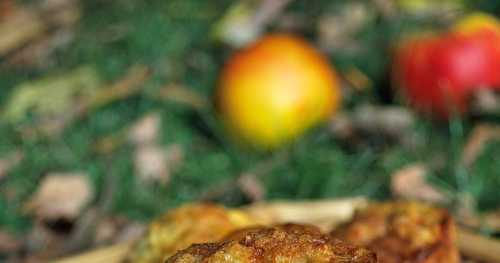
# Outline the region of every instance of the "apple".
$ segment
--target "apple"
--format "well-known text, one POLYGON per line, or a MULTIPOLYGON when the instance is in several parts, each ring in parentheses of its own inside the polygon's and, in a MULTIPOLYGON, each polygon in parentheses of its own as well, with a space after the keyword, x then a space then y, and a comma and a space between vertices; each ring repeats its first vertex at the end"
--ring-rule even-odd
POLYGON ((500 88, 500 27, 496 19, 484 14, 474 14, 463 19, 456 24, 453 29, 443 33, 426 33, 408 38, 402 41, 396 49, 393 67, 393 74, 396 87, 400 89, 411 105, 419 111, 431 114, 438 117, 446 118, 467 112, 471 96, 480 89, 487 88, 500 88))
POLYGON ((336 72, 322 55, 302 38, 289 34, 280 33, 267 35, 237 52, 229 58, 222 70, 215 96, 218 111, 225 125, 233 136, 257 149, 272 149, 291 141, 312 127, 318 124, 331 116, 339 106, 341 98, 338 78, 336 72))

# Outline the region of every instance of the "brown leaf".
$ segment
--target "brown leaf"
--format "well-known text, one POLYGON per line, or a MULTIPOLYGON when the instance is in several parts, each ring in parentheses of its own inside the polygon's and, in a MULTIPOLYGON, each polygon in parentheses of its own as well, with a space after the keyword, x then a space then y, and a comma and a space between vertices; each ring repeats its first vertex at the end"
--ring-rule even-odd
POLYGON ((344 71, 342 75, 344 78, 349 84, 352 87, 358 91, 362 91, 371 88, 373 84, 372 80, 363 72, 361 70, 356 67, 352 67, 344 71))
POLYGON ((441 191, 427 182, 426 177, 427 170, 425 166, 421 164, 413 164, 402 168, 393 174, 391 180, 391 189, 394 196, 406 199, 413 199, 431 202, 434 203, 442 203, 448 200, 447 196, 441 191))
POLYGON ((319 18, 317 27, 319 39, 319 44, 325 51, 336 52, 340 50, 351 53, 359 51, 361 47, 358 41, 355 40, 355 34, 361 30, 369 21, 373 20, 374 16, 373 8, 368 3, 359 1, 350 1, 343 5, 333 13, 330 12, 326 15, 319 18))
MULTIPOLYGON (((2 35, 0 42, 0 56, 6 56, 6 65, 28 66, 35 65, 42 66, 46 65, 50 54, 59 47, 65 46, 72 40, 73 34, 73 27, 80 18, 80 9, 76 0, 43 0, 33 4, 23 6, 19 5, 18 8, 10 8, 8 16, 3 20, 0 9, 0 35, 2 35)), ((12 7, 11 1, 3 1, 12 7)))
POLYGON ((129 141, 137 145, 141 145, 152 144, 157 141, 161 123, 161 119, 159 113, 151 113, 146 115, 139 120, 135 123, 133 125, 130 130, 128 134, 129 141))
POLYGON ((13 14, 9 15, 8 19, 4 19, 0 25, 0 33, 3 37, 0 41, 0 57, 3 57, 17 48, 25 44, 32 39, 41 35, 46 28, 44 21, 40 18, 34 10, 20 9, 13 14))
POLYGON ((397 13, 397 9, 395 5, 393 0, 372 0, 372 3, 373 1, 375 7, 382 16, 386 18, 393 18, 397 13))
POLYGON ((390 141, 394 141, 406 146, 410 146, 415 145, 416 138, 412 128, 415 123, 415 117, 407 108, 392 106, 378 106, 368 104, 357 107, 353 112, 337 114, 332 120, 330 124, 330 130, 337 138, 350 143, 369 139, 373 137, 378 141, 382 138, 390 141))
POLYGON ((407 131, 411 129, 415 122, 415 117, 408 109, 401 107, 387 107, 368 105, 361 105, 355 112, 354 118, 357 126, 365 132, 380 133, 386 134, 394 137, 405 136, 407 131))
POLYGON ((480 89, 473 94, 471 101, 471 112, 480 115, 488 114, 497 115, 500 113, 500 95, 498 91, 494 91, 490 89, 480 89))
POLYGON ((126 223, 124 219, 122 218, 111 217, 107 217, 102 220, 97 224, 96 229, 94 240, 95 245, 109 244, 117 234, 120 228, 126 223))
POLYGON ((147 228, 147 225, 139 223, 129 223, 115 236, 114 241, 118 243, 121 242, 125 242, 129 241, 136 240, 141 237, 142 237, 147 228))
POLYGON ((93 196, 93 190, 86 174, 80 173, 54 173, 45 177, 41 183, 38 189, 25 206, 26 211, 33 214, 37 219, 46 220, 51 220, 64 219, 71 220, 77 217, 91 200, 93 196))
POLYGON ((132 222, 123 217, 115 216, 107 217, 100 221, 97 226, 94 240, 94 244, 97 246, 105 244, 109 244, 119 242, 124 242, 134 240, 142 236, 146 228, 146 225, 140 223, 132 222))
POLYGON ((34 42, 30 43, 9 56, 7 62, 9 66, 13 66, 18 68, 25 67, 34 67, 43 68, 55 64, 57 61, 51 56, 55 51, 67 46, 74 40, 74 33, 72 29, 60 29, 54 34, 45 36, 34 42))
POLYGON ((183 151, 180 145, 174 144, 165 149, 156 145, 149 145, 138 147, 135 153, 134 162, 137 174, 142 182, 158 182, 162 184, 165 184, 169 182, 171 174, 181 162, 183 158, 183 151))
POLYGON ((284 12, 274 24, 273 26, 275 26, 278 31, 289 32, 303 32, 308 29, 307 28, 308 25, 307 20, 307 16, 299 11, 286 11, 288 12, 284 12))
POLYGON ((251 173, 247 173, 241 175, 238 180, 238 185, 245 195, 250 198, 253 202, 261 201, 263 200, 265 195, 265 191, 264 188, 259 180, 258 180, 256 175, 251 173))

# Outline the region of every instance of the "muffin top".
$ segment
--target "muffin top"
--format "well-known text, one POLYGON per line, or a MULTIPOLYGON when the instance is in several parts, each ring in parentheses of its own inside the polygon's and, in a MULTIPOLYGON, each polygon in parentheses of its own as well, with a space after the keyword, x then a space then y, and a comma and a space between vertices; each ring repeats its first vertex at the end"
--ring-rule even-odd
POLYGON ((398 202, 377 203, 357 212, 352 221, 332 232, 332 236, 346 241, 354 245, 365 246, 376 253, 380 262, 394 263, 399 262, 434 262, 431 260, 439 259, 435 262, 456 262, 457 254, 456 249, 453 244, 454 234, 454 225, 452 219, 445 210, 417 202, 397 201, 398 202))
POLYGON ((139 263, 154 263, 161 262, 163 259, 172 255, 179 250, 184 249, 195 243, 212 242, 217 241, 223 238, 228 234, 237 229, 258 224, 253 219, 241 211, 232 209, 227 209, 221 206, 207 203, 195 203, 182 206, 168 212, 151 223, 146 234, 136 245, 127 258, 126 262, 139 263))
POLYGON ((256 227, 239 230, 230 234, 222 241, 214 243, 197 244, 193 245, 186 249, 179 252, 165 261, 168 263, 229 262, 236 262, 241 263, 248 262, 257 263, 261 262, 270 263, 278 262, 287 263, 301 263, 305 262, 312 263, 356 262, 377 262, 375 254, 366 249, 354 247, 336 239, 331 238, 327 235, 323 235, 317 227, 305 225, 285 224, 272 227, 256 227))

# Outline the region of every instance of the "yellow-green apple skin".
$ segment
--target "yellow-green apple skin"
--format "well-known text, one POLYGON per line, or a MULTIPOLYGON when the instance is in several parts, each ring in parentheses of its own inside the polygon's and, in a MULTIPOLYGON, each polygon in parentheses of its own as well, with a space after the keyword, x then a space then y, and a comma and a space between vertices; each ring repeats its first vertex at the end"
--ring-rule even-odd
POLYGON ((225 125, 233 136, 246 144, 259 149, 272 149, 292 141, 312 127, 326 120, 338 109, 341 98, 338 77, 328 60, 302 38, 288 34, 272 34, 264 37, 245 48, 236 52, 226 63, 222 71, 216 93, 216 102, 219 113, 225 125))

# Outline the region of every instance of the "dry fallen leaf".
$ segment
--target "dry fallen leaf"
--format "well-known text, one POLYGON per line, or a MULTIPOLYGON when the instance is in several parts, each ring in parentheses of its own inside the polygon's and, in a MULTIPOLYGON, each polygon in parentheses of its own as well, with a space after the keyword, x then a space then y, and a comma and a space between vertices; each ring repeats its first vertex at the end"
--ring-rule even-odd
POLYGON ((134 161, 136 172, 142 182, 158 182, 165 185, 170 180, 171 174, 181 162, 183 158, 183 151, 180 145, 174 144, 169 146, 165 149, 156 145, 141 146, 136 149, 134 161))
POLYGON ((18 86, 14 88, 14 91, 6 106, 2 117, 8 122, 13 123, 17 123, 25 119, 31 112, 37 120, 45 120, 52 119, 59 115, 63 115, 71 112, 75 105, 75 99, 88 99, 92 97, 97 93, 100 83, 97 71, 93 67, 87 66, 83 66, 79 68, 62 75, 47 77, 33 81, 22 83, 18 86))
POLYGON ((142 91, 143 83, 147 80, 151 73, 148 67, 140 65, 133 65, 123 77, 104 87, 100 87, 100 81, 94 68, 83 66, 65 74, 54 77, 43 78, 32 82, 24 83, 14 89, 15 91, 1 116, 8 122, 18 125, 21 135, 26 138, 32 138, 38 136, 54 136, 61 133, 66 126, 76 119, 83 117, 100 107, 118 100, 133 96, 142 91), (33 119, 30 124, 20 125, 30 115, 33 119))
POLYGON ((295 11, 287 10, 288 11, 282 13, 273 26, 275 27, 277 31, 288 32, 303 32, 307 30, 308 23, 307 20, 307 15, 304 14, 299 11, 295 11))
POLYGON ((43 67, 51 63, 51 54, 59 48, 67 46, 74 36, 74 25, 79 21, 80 15, 80 8, 78 0, 43 0, 32 3, 20 3, 16 6, 9 0, 0 0, 0 34, 2 37, 0 40, 0 56, 6 58, 2 61, 2 65, 23 67, 30 66, 36 66, 43 67), (4 16, 5 10, 9 16, 4 16))
POLYGON ((122 218, 118 217, 106 217, 97 224, 94 239, 94 244, 98 245, 109 244, 117 234, 119 230, 123 225, 124 224, 126 224, 126 220, 122 218))
POLYGON ((386 18, 392 18, 395 16, 396 16, 398 10, 397 10, 395 5, 394 0, 372 0, 374 6, 381 15, 386 18))
POLYGON ((413 129, 415 122, 415 117, 413 113, 406 108, 394 106, 377 106, 368 104, 359 106, 352 112, 346 112, 338 114, 334 117, 330 123, 330 130, 335 136, 345 142, 354 143, 372 138, 378 141, 384 139, 392 142, 396 142, 406 146, 412 146, 416 144, 417 138, 413 129))
POLYGON ((58 62, 54 57, 50 56, 56 51, 68 46, 73 40, 75 35, 73 30, 68 28, 69 29, 59 29, 55 34, 42 36, 39 40, 32 43, 30 43, 21 49, 10 55, 6 61, 9 66, 13 66, 18 68, 25 67, 33 67, 44 68, 53 65, 58 62))
POLYGON ((362 131, 370 133, 381 133, 395 138, 402 137, 408 137, 407 132, 412 128, 415 123, 415 116, 407 108, 394 106, 385 106, 363 105, 358 107, 354 113, 354 117, 356 124, 362 131))
POLYGON ((369 89, 373 86, 373 82, 366 74, 356 67, 351 67, 342 73, 342 75, 344 78, 349 84, 352 87, 357 91, 363 91, 369 89))
POLYGON ((115 216, 107 217, 100 221, 97 226, 93 244, 94 243, 95 246, 99 246, 105 244, 110 244, 118 242, 124 242, 134 240, 142 236, 146 228, 146 225, 140 223, 132 222, 123 217, 115 216))
POLYGON ((368 2, 364 1, 350 1, 339 8, 334 13, 330 12, 326 15, 319 18, 317 27, 320 47, 325 50, 331 52, 336 52, 340 50, 351 53, 360 50, 361 47, 358 41, 355 40, 355 35, 367 24, 374 19, 375 15, 372 8, 368 2))
POLYGON ((143 146, 136 150, 135 154, 134 161, 136 172, 140 180, 146 182, 153 182, 158 181, 163 184, 168 182, 170 178, 170 174, 167 166, 165 162, 166 158, 166 154, 164 150, 160 147, 156 146, 143 146))
POLYGON ((498 91, 487 89, 480 89, 474 93, 471 100, 471 113, 478 115, 497 115, 500 111, 500 95, 498 91))
POLYGON ((238 179, 238 185, 242 192, 254 202, 261 201, 263 200, 265 195, 265 191, 263 186, 259 180, 258 180, 256 175, 251 173, 245 173, 247 174, 242 174, 238 179))
POLYGON ((161 123, 161 119, 159 113, 151 113, 146 115, 139 120, 135 123, 133 125, 130 129, 128 136, 130 142, 137 145, 142 145, 151 144, 155 143, 158 139, 159 132, 161 123))
POLYGON ((77 217, 91 200, 93 196, 93 190, 86 174, 82 173, 53 173, 45 177, 40 184, 38 189, 25 206, 26 211, 32 214, 39 220, 46 221, 61 219, 71 220, 77 217))
POLYGON ((138 238, 142 237, 145 232, 147 228, 147 225, 139 223, 129 223, 114 237, 114 241, 118 243, 123 242, 131 241, 133 240, 137 240, 138 238))
POLYGON ((445 203, 448 199, 446 195, 435 187, 430 184, 426 181, 426 176, 427 170, 425 166, 421 164, 413 164, 402 168, 393 174, 391 180, 391 189, 394 196, 406 199, 413 199, 436 203, 445 203))
POLYGON ((240 47, 245 45, 257 39, 261 33, 265 32, 265 27, 278 17, 285 8, 292 0, 240 0, 233 3, 233 4, 219 21, 215 25, 213 29, 213 35, 215 39, 231 46, 240 47))

